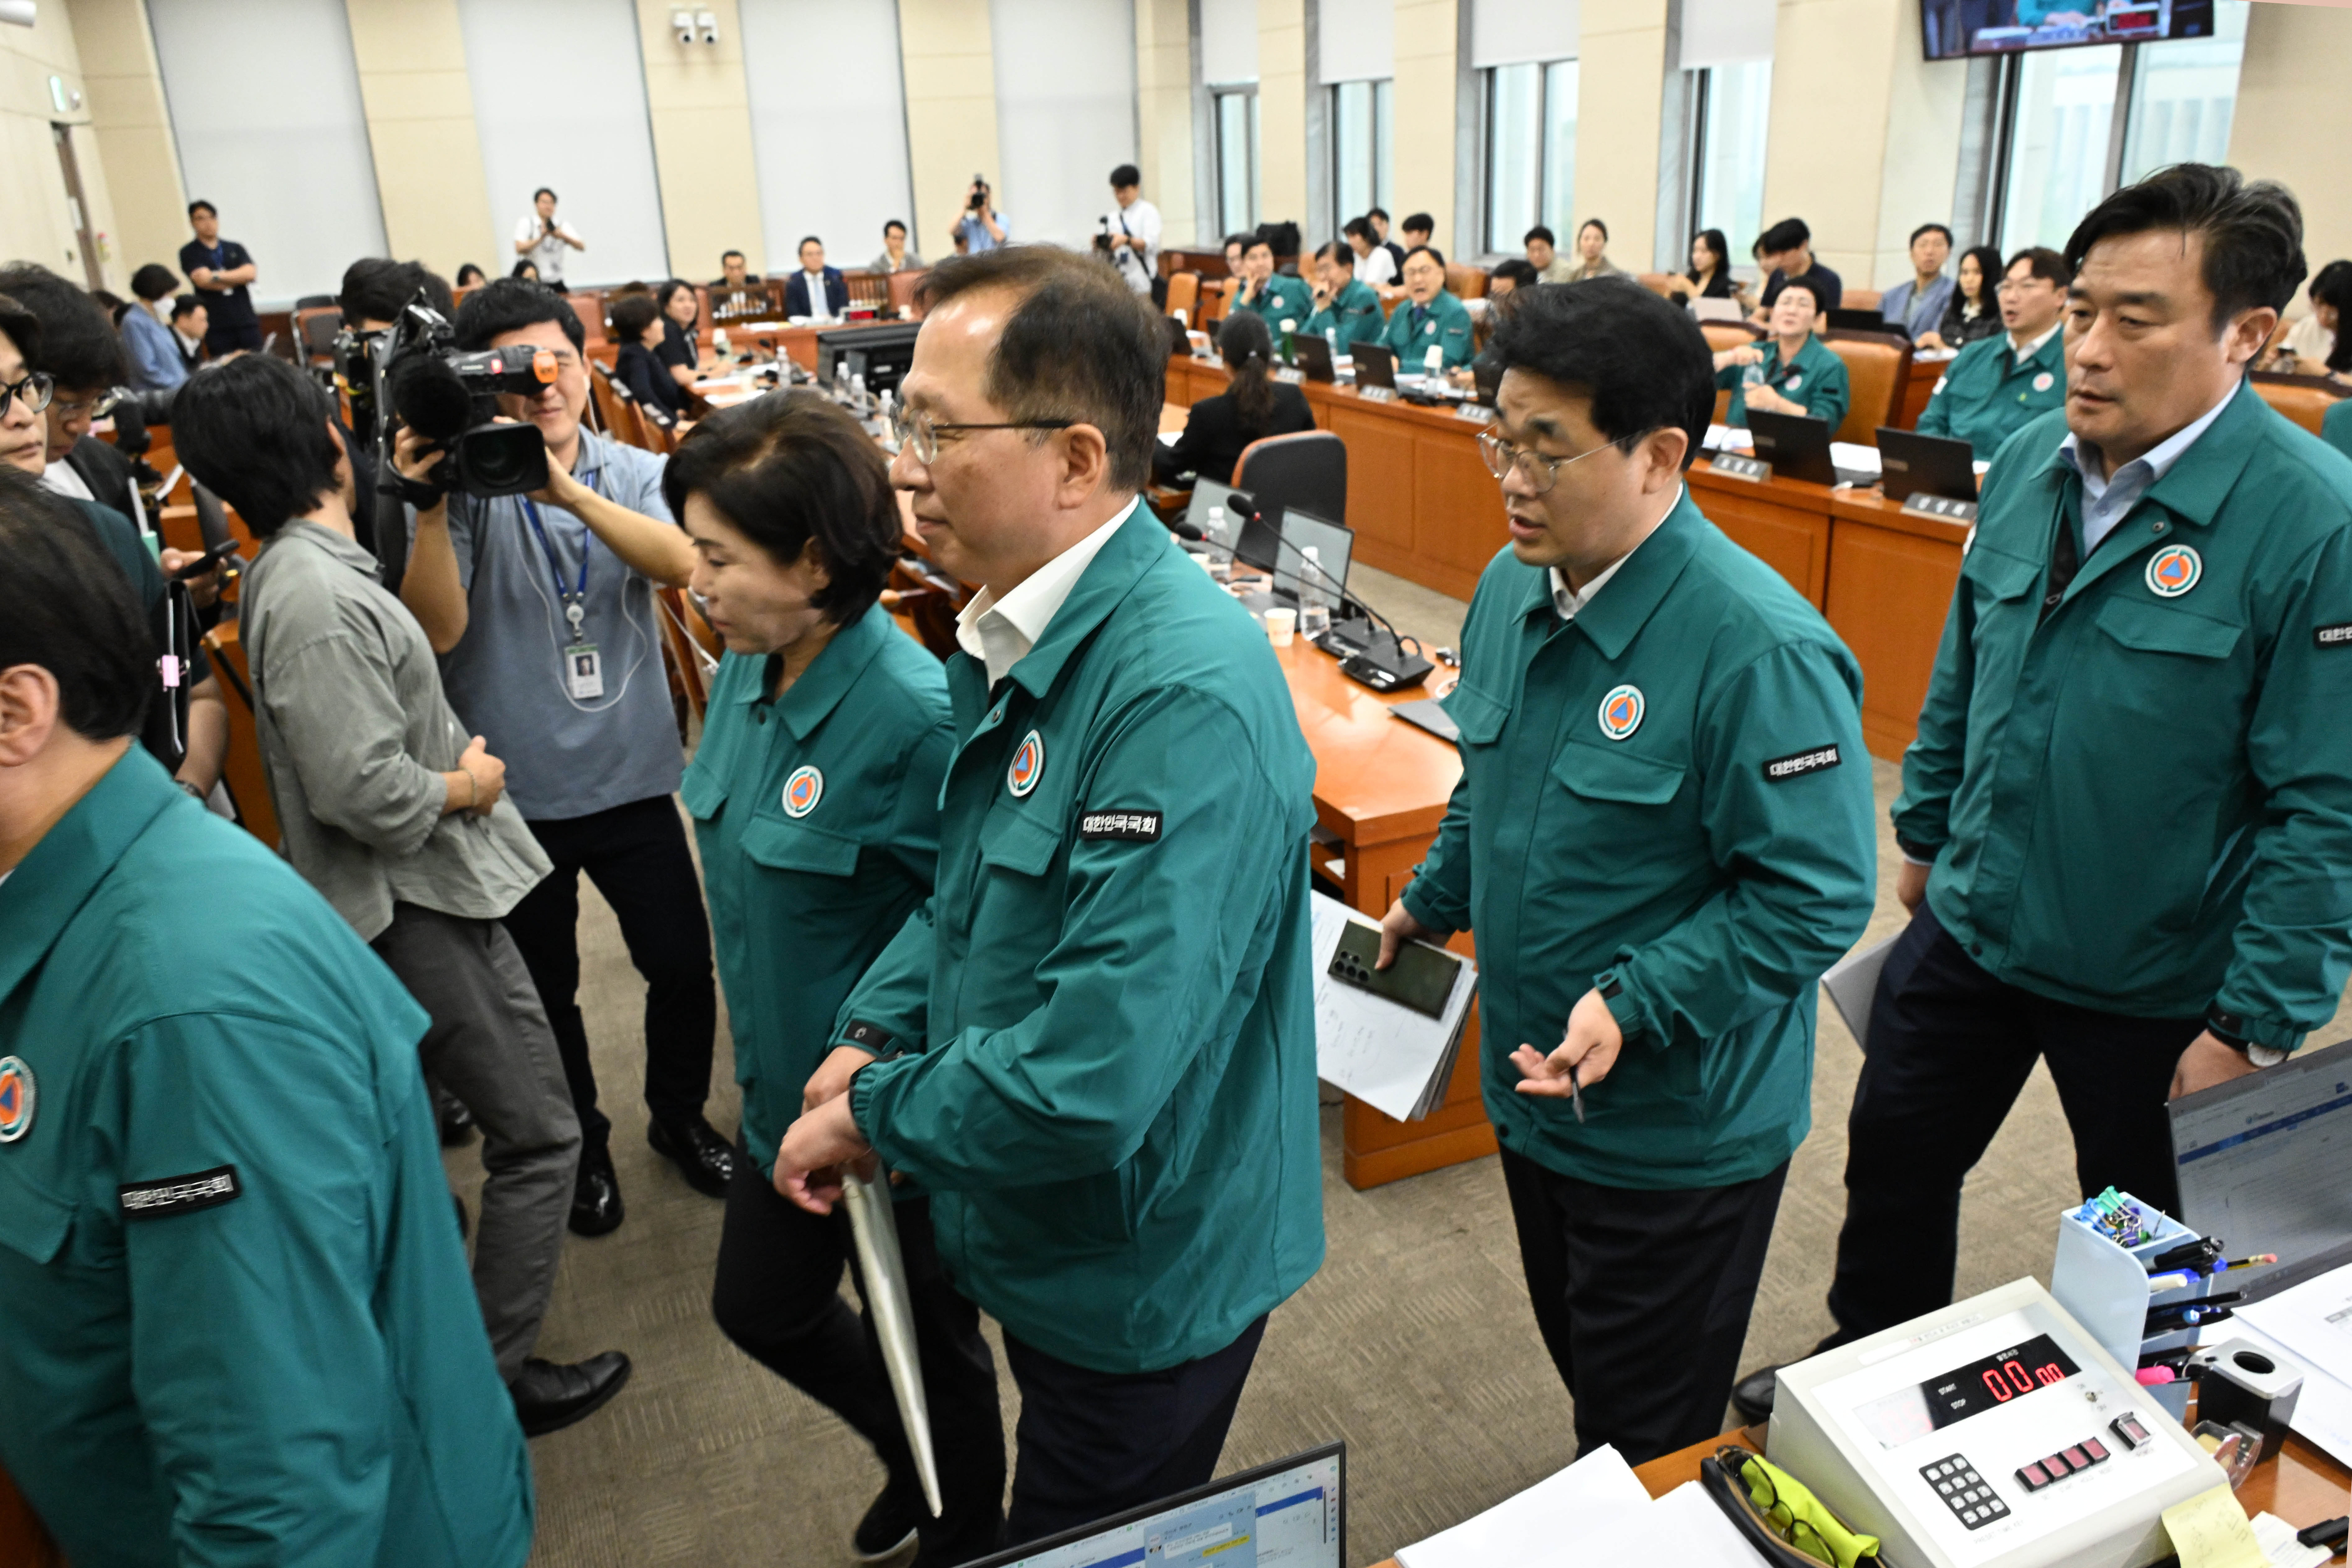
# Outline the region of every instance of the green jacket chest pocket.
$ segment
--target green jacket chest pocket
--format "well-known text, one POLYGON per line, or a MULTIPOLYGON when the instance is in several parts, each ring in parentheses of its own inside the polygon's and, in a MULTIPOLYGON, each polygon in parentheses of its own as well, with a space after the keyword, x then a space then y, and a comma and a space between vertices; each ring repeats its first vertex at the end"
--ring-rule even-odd
POLYGON ((1458 683, 1440 705, 1458 727, 1461 744, 1481 747, 1492 745, 1499 737, 1510 711, 1506 702, 1472 685, 1465 679, 1458 683))
POLYGON ((743 852, 752 862, 769 870, 831 878, 850 878, 856 872, 861 846, 858 840, 786 818, 762 814, 746 827, 741 841, 743 852))
POLYGON ((717 817, 727 798, 728 789, 719 769, 707 764, 707 759, 698 754, 696 762, 688 768, 682 778, 679 789, 680 799, 689 815, 698 822, 708 822, 717 817))
POLYGON ((2232 657, 2244 636, 2242 626, 2187 609, 2128 597, 2116 597, 2101 605, 2095 623, 2100 635, 2091 652, 2104 668, 2102 678, 2081 683, 2084 701, 2096 709, 2129 713, 2161 726, 2152 733, 2167 737, 2168 747, 2179 746, 2183 734, 2203 729, 2234 737, 2242 719, 2245 680, 2232 657))
POLYGON ((1686 764, 1617 748, 1574 743, 1562 747, 1551 768, 1552 778, 1576 797, 1601 811, 1624 810, 1648 812, 1669 805, 1679 794, 1688 771, 1686 764))
POLYGON ((2005 685, 2014 675, 2040 616, 2035 591, 2044 576, 2042 563, 1988 546, 1979 538, 1969 550, 1961 568, 1961 578, 1974 627, 1977 680, 1980 685, 2005 685))
POLYGON ((38 1267, 50 1263, 62 1250, 70 1233, 74 1211, 69 1204, 48 1196, 24 1177, 0 1166, 0 1244, 38 1267))
POLYGON ((1034 810, 1015 809, 1008 803, 995 809, 982 823, 979 838, 979 873, 969 913, 970 945, 960 1022, 1005 1023, 1026 1014, 1041 1000, 1035 983, 1035 967, 1058 938, 1062 925, 1061 878, 1052 875, 1062 840, 1057 821, 1034 810))

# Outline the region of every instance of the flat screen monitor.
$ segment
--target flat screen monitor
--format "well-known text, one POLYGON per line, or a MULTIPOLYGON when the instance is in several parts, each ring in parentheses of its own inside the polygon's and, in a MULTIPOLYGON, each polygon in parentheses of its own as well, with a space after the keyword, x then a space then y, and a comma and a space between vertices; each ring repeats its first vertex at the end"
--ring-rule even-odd
POLYGON ((1249 492, 1241 492, 1209 479, 1197 479, 1189 502, 1184 520, 1202 532, 1203 541, 1230 553, 1234 550, 1240 539, 1243 509, 1251 499, 1249 492), (1221 511, 1223 515, 1213 522, 1212 511, 1221 511), (1238 504, 1233 498, 1237 495, 1241 498, 1238 504))
POLYGON ((1807 416, 1780 414, 1762 410, 1749 410, 1747 416, 1755 456, 1771 464, 1775 475, 1832 486, 1838 482, 1829 450, 1832 429, 1826 421, 1807 416))
POLYGON ((1297 364, 1307 381, 1328 384, 1335 381, 1335 371, 1330 345, 1319 337, 1299 335, 1295 338, 1295 353, 1297 364))
POLYGON ((1916 493, 1975 502, 1979 492, 1973 467, 1973 447, 1968 443, 1882 425, 1875 432, 1882 462, 1882 483, 1886 498, 1899 502, 1916 493))
POLYGON ((2306 1047, 2279 1065, 2168 1102, 2166 1107, 2178 1176, 2181 1221, 2201 1234, 2222 1239, 2231 1256, 2274 1251, 2282 1266, 2244 1275, 2249 1296, 2267 1294, 2352 1260, 2352 1186, 2344 1176, 2352 1167, 2352 1041, 2320 1049, 2306 1047))
POLYGON ((1394 389, 1397 355, 1383 345, 1369 341, 1358 341, 1351 349, 1355 384, 1360 387, 1371 386, 1394 389))
POLYGON ((1295 599, 1298 594, 1306 549, 1314 548, 1325 580, 1320 584, 1327 595, 1336 602, 1339 589, 1345 589, 1352 549, 1352 530, 1344 526, 1294 508, 1284 509, 1278 528, 1285 548, 1278 549, 1272 570, 1276 593, 1295 599))
POLYGON ((1197 1489, 982 1560, 969 1568, 1222 1568, 1226 1564, 1255 1564, 1258 1568, 1341 1568, 1345 1562, 1345 1445, 1336 1443, 1205 1484, 1197 1489))
MULTIPOLYGON (((845 385, 851 369, 842 362, 853 349, 865 355, 867 365, 887 364, 894 355, 900 371, 909 360, 920 323, 894 323, 889 325, 841 328, 818 332, 816 340, 817 357, 816 377, 819 383, 829 388, 838 382, 845 385)), ((879 392, 869 377, 868 392, 879 392)))
POLYGON ((2021 7, 2018 0, 1921 0, 1923 49, 1927 59, 1941 59, 2040 49, 2214 37, 2218 22, 2215 0, 2084 0, 2080 5, 2021 7))

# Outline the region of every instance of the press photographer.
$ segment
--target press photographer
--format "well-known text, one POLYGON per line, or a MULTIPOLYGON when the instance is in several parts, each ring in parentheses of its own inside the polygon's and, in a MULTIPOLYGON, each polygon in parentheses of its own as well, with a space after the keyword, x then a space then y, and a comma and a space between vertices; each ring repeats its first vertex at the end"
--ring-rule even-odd
POLYGON ((1155 287, 1155 274, 1163 222, 1156 205, 1140 198, 1140 172, 1132 164, 1122 164, 1110 172, 1109 180, 1118 206, 1118 213, 1102 217, 1102 233, 1096 241, 1097 248, 1118 267, 1123 279, 1135 293, 1153 295, 1156 304, 1164 300, 1164 287, 1155 287))
POLYGON ((966 204, 950 223, 950 231, 970 255, 994 249, 1009 242, 1009 221, 993 207, 992 189, 982 174, 976 173, 967 193, 966 204))

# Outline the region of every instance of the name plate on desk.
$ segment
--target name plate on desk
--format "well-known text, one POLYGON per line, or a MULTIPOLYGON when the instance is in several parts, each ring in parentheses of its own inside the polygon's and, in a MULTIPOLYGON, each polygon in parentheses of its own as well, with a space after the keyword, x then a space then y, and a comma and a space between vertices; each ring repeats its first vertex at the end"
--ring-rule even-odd
POLYGON ((1394 401, 1397 392, 1392 388, 1364 386, 1357 388, 1358 396, 1367 401, 1385 402, 1394 401))
POLYGON ((1494 418, 1495 410, 1475 402, 1465 402, 1455 405, 1454 412, 1454 416, 1462 419, 1484 422, 1494 418))
POLYGON ((1718 452, 1710 457, 1712 471, 1718 475, 1760 483, 1769 481, 1772 475, 1771 464, 1750 456, 1718 452))
POLYGON ((1277 367, 1273 371, 1274 379, 1281 382, 1296 385, 1303 383, 1305 378, 1302 371, 1289 367, 1277 367))
POLYGON ((1905 514, 1954 523, 1973 525, 1978 517, 1979 507, 1977 503, 1955 498, 1915 493, 1906 499, 1900 510, 1905 514))

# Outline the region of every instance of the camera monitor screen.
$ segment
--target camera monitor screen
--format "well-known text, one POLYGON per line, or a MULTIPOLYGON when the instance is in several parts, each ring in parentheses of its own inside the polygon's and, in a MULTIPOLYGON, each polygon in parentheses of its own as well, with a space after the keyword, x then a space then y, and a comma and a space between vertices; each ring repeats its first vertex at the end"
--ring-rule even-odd
POLYGON ((2218 0, 1922 0, 1922 37, 1926 57, 1936 59, 2105 44, 2214 37, 2224 19, 2218 0))
POLYGON ((1337 1443, 1205 1484, 1200 1488, 987 1558, 970 1568, 1343 1568, 1345 1556, 1345 1445, 1337 1443))

